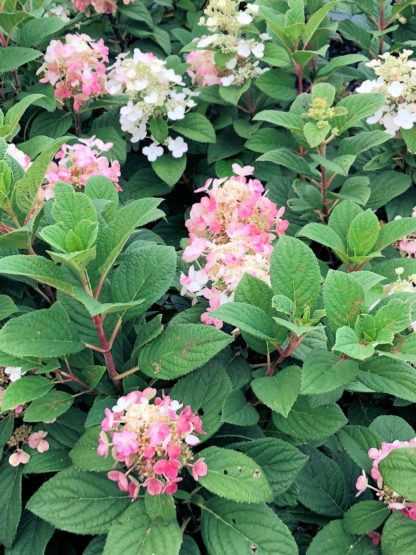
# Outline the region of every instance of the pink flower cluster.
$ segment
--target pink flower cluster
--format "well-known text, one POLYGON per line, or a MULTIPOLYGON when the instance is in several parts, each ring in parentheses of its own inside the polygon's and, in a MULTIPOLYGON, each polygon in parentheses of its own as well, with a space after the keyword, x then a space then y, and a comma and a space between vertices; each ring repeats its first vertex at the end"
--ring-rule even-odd
POLYGON ((193 84, 197 84, 199 87, 215 85, 216 84, 221 85, 222 83, 218 73, 219 69, 215 63, 215 52, 210 50, 197 50, 189 53, 186 58, 186 62, 191 65, 187 70, 188 75, 191 77, 193 84))
MULTIPOLYGON (((113 14, 117 11, 117 0, 71 0, 72 3, 75 9, 79 11, 84 11, 89 17, 90 13, 89 7, 93 7, 96 13, 113 14)), ((134 3, 135 0, 123 0, 123 4, 127 5, 130 3, 134 3)))
POLYGON ((122 191, 117 181, 120 175, 120 165, 118 161, 110 161, 105 157, 100 155, 110 150, 113 146, 112 142, 105 143, 101 140, 93 137, 89 139, 79 139, 79 143, 73 145, 63 144, 60 150, 54 158, 59 162, 51 162, 46 172, 45 177, 48 183, 43 186, 43 193, 45 199, 53 198, 53 188, 58 181, 64 182, 71 185, 76 189, 82 189, 90 177, 97 175, 106 177, 112 181, 118 191, 122 191))
MULTIPOLYGON (((31 433, 28 438, 27 443, 31 449, 36 449, 40 453, 46 452, 49 448, 49 443, 44 439, 47 435, 47 432, 40 430, 40 431, 31 433)), ((30 459, 30 455, 20 447, 9 457, 9 464, 15 467, 21 464, 27 464, 30 459)))
POLYGON ((60 40, 52 40, 47 49, 44 58, 44 62, 37 72, 45 75, 40 79, 40 83, 49 83, 55 87, 55 96, 63 102, 65 98, 73 98, 75 112, 91 98, 95 98, 106 94, 105 88, 106 78, 106 68, 105 64, 108 60, 108 49, 101 38, 95 43, 87 34, 67 34, 64 43, 60 40))
MULTIPOLYGON (((407 257, 412 257, 416 258, 416 235, 411 235, 402 238, 399 243, 399 248, 403 255, 407 257)), ((416 217, 416 207, 413 208, 412 217, 416 217)), ((400 218, 399 216, 395 219, 400 218)))
POLYGON ((392 443, 382 442, 381 449, 371 448, 368 452, 369 458, 373 460, 373 465, 371 471, 371 476, 377 483, 377 488, 370 486, 364 470, 358 478, 356 484, 358 492, 355 496, 358 496, 368 488, 372 489, 380 500, 387 504, 390 509, 395 510, 401 510, 402 514, 407 517, 416 520, 416 503, 408 501, 385 485, 383 483, 383 478, 378 468, 379 463, 393 450, 399 448, 403 448, 416 447, 416 438, 409 441, 401 441, 397 440, 392 443))
POLYGON ((98 450, 99 455, 107 457, 110 446, 112 456, 118 465, 124 465, 127 471, 113 470, 108 473, 108 478, 117 482, 120 490, 128 492, 131 498, 136 499, 142 485, 152 496, 164 493, 172 494, 177 491, 177 484, 183 479, 178 476, 180 469, 184 466, 191 468, 194 480, 207 474, 207 467, 202 457, 195 462, 190 447, 200 442, 196 434, 202 434, 202 421, 191 410, 190 405, 179 411, 183 405, 167 396, 156 397, 153 405, 148 402, 156 396, 156 389, 147 388, 143 391, 133 391, 118 399, 117 405, 111 409, 105 409, 106 416, 102 422, 98 450), (107 433, 112 437, 110 442, 107 433))
POLYGON ((209 309, 200 317, 203 322, 221 328, 224 323, 209 314, 222 304, 233 300, 234 293, 242 276, 247 272, 269 283, 270 277, 269 265, 273 239, 284 234, 290 222, 281 219, 284 213, 284 207, 279 208, 268 198, 259 179, 246 179, 255 169, 249 166, 243 168, 237 164, 232 165, 235 176, 207 181, 204 187, 195 192, 206 191, 208 196, 204 196, 199 203, 194 204, 186 224, 189 231, 189 242, 182 255, 184 262, 195 262, 196 268, 192 263, 187 274, 181 273, 182 295, 187 294, 191 295, 196 303, 197 296, 201 296, 209 301, 209 309))

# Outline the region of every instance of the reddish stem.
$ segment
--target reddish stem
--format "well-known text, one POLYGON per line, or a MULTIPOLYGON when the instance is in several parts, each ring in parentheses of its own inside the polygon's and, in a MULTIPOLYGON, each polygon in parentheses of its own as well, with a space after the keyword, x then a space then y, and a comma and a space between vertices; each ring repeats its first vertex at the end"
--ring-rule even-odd
POLYGON ((117 378, 118 375, 111 352, 111 347, 107 340, 103 327, 103 320, 97 315, 93 317, 93 321, 99 337, 110 378, 119 394, 122 392, 122 388, 121 383, 117 378))
MULTIPOLYGON (((385 21, 384 0, 382 0, 380 4, 380 19, 379 30, 382 31, 386 28, 385 21)), ((384 40, 384 35, 381 35, 379 39, 379 54, 380 56, 383 52, 384 40)))
POLYGON ((288 344, 284 350, 274 344, 272 345, 279 351, 280 355, 276 362, 275 362, 271 368, 270 368, 269 364, 266 374, 266 376, 273 376, 274 373, 277 367, 282 363, 284 359, 292 355, 293 353, 302 342, 305 338, 307 334, 302 336, 296 340, 296 334, 292 333, 288 344))
POLYGON ((21 92, 22 90, 22 88, 19 77, 18 76, 17 70, 13 70, 13 74, 16 84, 18 91, 21 92))
POLYGON ((298 94, 302 94, 303 92, 302 72, 303 72, 302 68, 293 60, 292 59, 297 76, 298 82, 298 94))

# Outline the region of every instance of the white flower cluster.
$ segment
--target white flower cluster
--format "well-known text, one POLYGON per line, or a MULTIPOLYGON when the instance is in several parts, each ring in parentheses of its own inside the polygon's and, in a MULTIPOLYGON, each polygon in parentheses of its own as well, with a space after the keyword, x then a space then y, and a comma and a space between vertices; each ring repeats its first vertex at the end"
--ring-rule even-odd
POLYGON ((70 15, 71 15, 69 10, 65 4, 60 4, 58 5, 54 3, 52 3, 44 14, 44 17, 55 17, 60 19, 64 22, 66 23, 70 21, 70 15))
POLYGON ((196 46, 201 49, 207 48, 219 51, 229 58, 223 71, 217 71, 222 86, 241 85, 249 79, 256 77, 270 68, 259 68, 259 61, 264 55, 265 46, 264 42, 272 39, 266 32, 253 38, 246 38, 247 33, 251 31, 257 33, 255 28, 248 30, 247 26, 253 22, 253 16, 260 10, 257 5, 250 3, 245 4, 245 10, 238 10, 240 2, 233 0, 210 0, 204 11, 205 16, 200 17, 199 24, 207 27, 213 34, 201 37, 196 46))
MULTIPOLYGON (((150 53, 143 53, 139 49, 135 49, 132 57, 128 57, 128 53, 120 54, 115 63, 110 69, 107 84, 107 91, 112 95, 124 93, 129 96, 128 104, 120 109, 120 122, 122 130, 131 134, 131 143, 137 143, 149 137, 152 141, 150 145, 144 147, 142 151, 149 161, 154 161, 164 153, 164 148, 149 132, 148 125, 153 118, 160 117, 166 120, 175 121, 183 119, 188 111, 197 105, 192 97, 197 94, 184 87, 181 76, 177 75, 173 69, 166 68, 166 63, 150 53)), ((188 146, 182 137, 173 138, 168 136, 163 143, 175 158, 180 158, 188 150, 188 146)))
POLYGON ((408 59, 414 51, 405 50, 397 56, 387 53, 380 56, 381 59, 370 60, 366 65, 373 68, 378 77, 373 80, 366 80, 355 91, 359 93, 384 93, 387 102, 372 116, 367 119, 368 124, 380 123, 385 127, 385 131, 394 137, 400 129, 411 129, 416 121, 416 62, 408 59))

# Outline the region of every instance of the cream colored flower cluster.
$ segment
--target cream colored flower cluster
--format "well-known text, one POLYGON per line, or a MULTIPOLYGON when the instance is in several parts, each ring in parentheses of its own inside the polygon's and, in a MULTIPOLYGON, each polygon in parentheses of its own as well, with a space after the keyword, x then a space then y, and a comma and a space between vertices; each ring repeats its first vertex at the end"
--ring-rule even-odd
MULTIPOLYGON (((150 136, 151 142, 150 146, 143 147, 143 154, 147 156, 149 161, 153 161, 164 153, 164 150, 156 138, 152 136, 147 127, 152 119, 159 117, 165 120, 175 121, 183 119, 188 111, 197 105, 192 97, 196 94, 184 87, 181 76, 176 74, 173 69, 167 69, 165 61, 159 59, 151 53, 144 53, 135 48, 132 58, 125 53, 119 55, 115 63, 110 69, 107 85, 107 91, 112 95, 124 93, 128 95, 130 99, 126 105, 120 109, 120 122, 122 130, 131 134, 131 142, 136 143, 150 136)), ((164 143, 171 152, 174 157, 179 158, 187 151, 188 147, 182 137, 172 138, 168 136, 164 143)))
MULTIPOLYGON (((219 79, 215 82, 224 86, 235 85, 241 85, 249 79, 253 78, 266 70, 259 67, 259 61, 264 55, 265 41, 270 40, 269 35, 263 34, 257 35, 256 29, 246 27, 253 22, 253 17, 258 11, 258 6, 250 3, 246 4, 244 10, 238 10, 240 3, 233 0, 210 0, 204 11, 205 15, 201 17, 199 23, 207 27, 212 34, 204 36, 197 42, 197 48, 202 49, 208 48, 213 51, 212 58, 217 51, 226 57, 225 67, 214 66, 215 71, 211 72, 219 79), (248 38, 247 33, 255 33, 255 38, 248 38)), ((198 61, 194 52, 186 59, 191 65, 189 74, 198 76, 198 61)), ((195 77, 194 82, 198 82, 195 77)), ((206 82, 202 84, 212 84, 206 82)))
POLYGON ((372 116, 367 119, 368 124, 380 123, 384 126, 387 133, 394 137, 400 129, 411 129, 416 121, 416 61, 409 60, 413 50, 405 50, 397 56, 387 53, 381 55, 379 59, 371 60, 366 65, 374 69, 378 79, 364 81, 355 91, 359 93, 384 93, 387 102, 372 116))

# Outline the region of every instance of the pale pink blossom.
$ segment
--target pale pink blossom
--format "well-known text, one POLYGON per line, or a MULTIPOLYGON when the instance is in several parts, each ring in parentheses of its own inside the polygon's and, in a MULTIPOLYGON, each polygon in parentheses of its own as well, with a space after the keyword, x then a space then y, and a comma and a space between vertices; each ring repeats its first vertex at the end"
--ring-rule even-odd
POLYGON ((55 96, 62 101, 73 97, 73 105, 75 112, 91 98, 96 98, 105 94, 106 74, 106 64, 108 60, 108 49, 101 38, 95 42, 87 34, 67 34, 64 43, 60 40, 52 40, 47 48, 44 58, 44 62, 37 72, 45 75, 40 79, 40 83, 49 83, 55 87, 55 96))
POLYGON ((105 143, 94 136, 89 139, 79 139, 79 143, 73 145, 63 144, 60 150, 55 157, 56 162, 51 162, 48 167, 45 176, 46 183, 43 187, 46 198, 53 198, 53 188, 58 181, 70 184, 76 189, 82 189, 90 177, 98 175, 106 177, 112 181, 118 191, 121 191, 118 181, 120 176, 120 166, 119 162, 115 160, 110 162, 105 156, 100 155, 113 147, 113 143, 105 143))
POLYGON ((147 388, 143 392, 133 391, 120 398, 115 407, 117 413, 106 409, 106 416, 103 421, 97 450, 98 454, 106 457, 109 451, 115 462, 115 469, 108 473, 109 479, 117 482, 121 491, 127 491, 132 499, 136 499, 142 484, 152 496, 162 493, 173 494, 177 489, 177 484, 183 479, 179 477, 180 470, 185 466, 192 470, 193 476, 202 476, 206 474, 206 465, 202 458, 194 463, 190 445, 199 442, 198 434, 203 434, 201 419, 187 406, 182 409, 182 404, 163 393, 161 397, 155 397, 154 404, 148 403, 157 393, 153 388, 147 388), (191 435, 196 441, 188 441, 191 435), (109 431, 110 441, 105 430, 109 431))
POLYGON ((180 281, 182 287, 181 294, 189 294, 195 303, 201 296, 209 301, 209 306, 201 316, 201 322, 221 329, 223 322, 210 314, 218 307, 233 300, 234 293, 244 273, 248 273, 270 284, 270 258, 273 248, 272 242, 278 236, 284 235, 290 222, 282 219, 285 207, 279 207, 268 198, 260 181, 254 178, 247 178, 255 171, 251 165, 243 167, 235 163, 232 167, 236 176, 218 179, 208 179, 203 187, 196 191, 207 193, 199 202, 192 206, 189 219, 185 223, 189 233, 189 240, 181 258, 186 262, 197 262, 197 270, 192 264, 187 274, 181 272, 180 281))
POLYGON ((49 448, 49 444, 44 438, 49 434, 45 431, 40 431, 31 433, 28 438, 28 444, 32 449, 36 449, 40 453, 46 452, 49 448))
POLYGON ((9 463, 10 465, 15 467, 19 465, 20 464, 26 464, 28 463, 30 459, 30 455, 21 449, 17 449, 16 452, 9 456, 9 463))
POLYGON ((367 489, 368 485, 368 481, 366 475, 364 471, 362 471, 362 475, 359 476, 356 482, 356 488, 358 491, 356 495, 357 498, 360 495, 367 489))
POLYGON ((201 87, 214 85, 216 84, 221 85, 221 80, 218 75, 218 69, 214 61, 215 52, 208 50, 197 50, 189 53, 186 58, 186 62, 191 65, 187 69, 187 74, 191 77, 193 85, 194 83, 201 87))
POLYGON ((192 469, 192 474, 195 481, 198 481, 199 477, 202 477, 206 475, 208 469, 204 458, 200 458, 193 464, 192 469))

